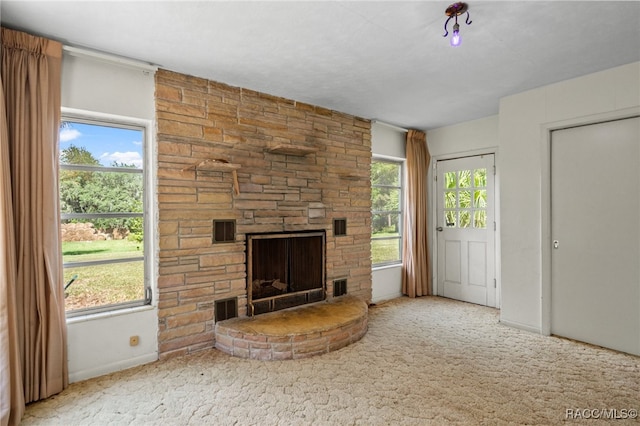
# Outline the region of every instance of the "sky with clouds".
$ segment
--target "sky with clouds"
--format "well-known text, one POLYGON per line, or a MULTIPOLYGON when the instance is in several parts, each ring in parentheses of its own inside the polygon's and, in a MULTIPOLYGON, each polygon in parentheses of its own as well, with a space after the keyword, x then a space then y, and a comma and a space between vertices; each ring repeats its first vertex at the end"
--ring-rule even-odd
POLYGON ((66 121, 69 124, 61 128, 60 133, 60 149, 63 150, 72 145, 85 148, 104 166, 112 166, 114 162, 129 164, 133 164, 137 167, 142 168, 143 164, 142 146, 143 132, 139 130, 126 129, 73 122, 66 121))

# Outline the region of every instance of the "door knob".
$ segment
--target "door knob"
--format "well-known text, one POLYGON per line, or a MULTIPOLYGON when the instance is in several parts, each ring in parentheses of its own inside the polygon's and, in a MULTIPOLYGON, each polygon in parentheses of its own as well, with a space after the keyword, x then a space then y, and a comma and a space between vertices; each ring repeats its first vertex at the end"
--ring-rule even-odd
POLYGON ((554 240, 553 243, 553 247, 554 249, 558 249, 559 245, 559 241, 558 240, 554 240))
POLYGON ((443 231, 443 227, 441 226, 439 226, 435 229, 439 232, 442 232, 443 231))

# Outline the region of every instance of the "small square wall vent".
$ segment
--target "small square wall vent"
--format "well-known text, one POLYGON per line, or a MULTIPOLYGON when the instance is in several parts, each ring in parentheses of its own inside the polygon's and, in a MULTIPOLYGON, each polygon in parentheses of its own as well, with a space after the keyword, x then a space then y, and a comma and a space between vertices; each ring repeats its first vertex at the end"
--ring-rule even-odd
POLYGON ((235 242, 235 220, 213 220, 213 243, 235 242))
POLYGON ((333 283, 333 296, 336 297, 341 296, 347 294, 347 279, 338 279, 340 280, 335 280, 333 283))
POLYGON ((343 236, 347 235, 347 222, 346 218, 341 218, 343 219, 334 219, 333 224, 334 222, 334 236, 343 236))
POLYGON ((237 317, 237 298, 231 298, 215 301, 215 322, 222 321, 228 319, 237 317))

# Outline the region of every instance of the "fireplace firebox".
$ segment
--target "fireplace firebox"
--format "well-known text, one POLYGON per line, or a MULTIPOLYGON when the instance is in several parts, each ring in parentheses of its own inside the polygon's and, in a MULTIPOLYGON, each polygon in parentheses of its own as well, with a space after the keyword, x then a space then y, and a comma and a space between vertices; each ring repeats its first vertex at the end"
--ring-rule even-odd
POLYGON ((247 284, 248 310, 247 315, 251 316, 323 300, 325 299, 325 231, 260 234, 247 234, 247 284))

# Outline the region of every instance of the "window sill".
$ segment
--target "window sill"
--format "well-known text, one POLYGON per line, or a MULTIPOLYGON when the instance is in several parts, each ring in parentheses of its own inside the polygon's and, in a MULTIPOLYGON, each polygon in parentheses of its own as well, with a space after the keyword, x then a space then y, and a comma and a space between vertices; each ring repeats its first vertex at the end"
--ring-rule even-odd
POLYGON ((382 270, 387 269, 396 268, 400 268, 402 267, 402 263, 400 262, 391 264, 386 264, 376 265, 372 266, 372 271, 382 270))
POLYGON ((117 309, 110 311, 101 312, 97 313, 89 313, 82 315, 67 318, 66 321, 67 325, 108 318, 122 315, 126 315, 153 310, 157 310, 157 307, 153 305, 145 305, 143 306, 139 306, 127 308, 117 309))

